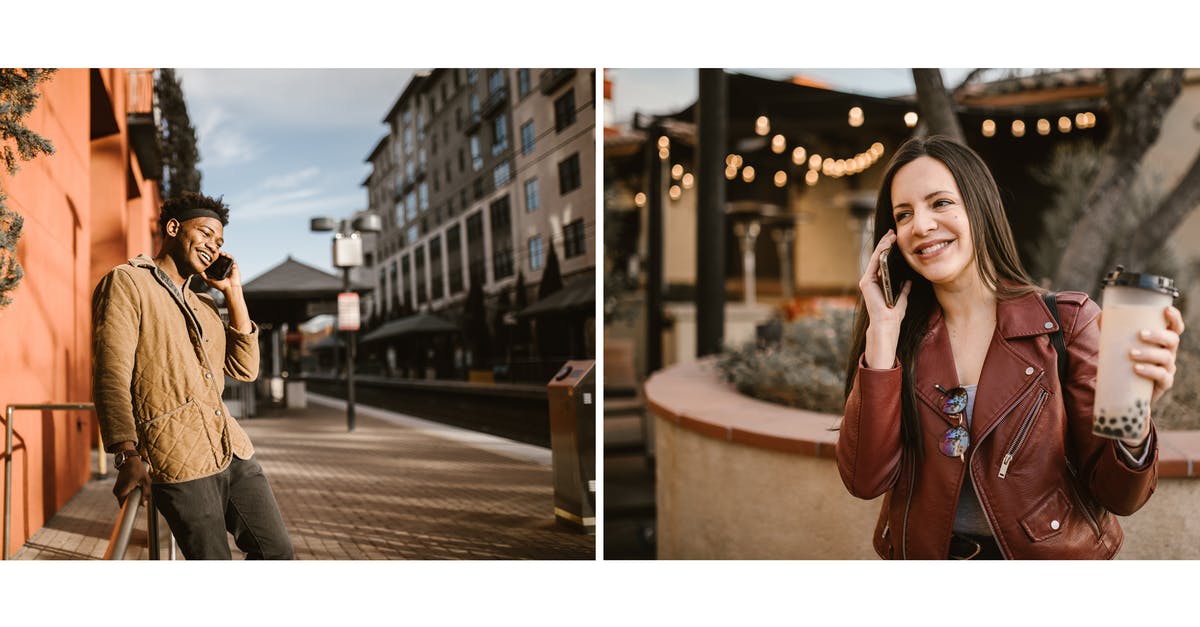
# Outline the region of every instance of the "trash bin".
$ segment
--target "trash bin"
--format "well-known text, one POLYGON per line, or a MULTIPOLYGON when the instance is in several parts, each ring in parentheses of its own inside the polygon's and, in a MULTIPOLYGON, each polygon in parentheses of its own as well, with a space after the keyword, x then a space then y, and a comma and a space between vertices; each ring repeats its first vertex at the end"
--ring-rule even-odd
POLYGON ((589 533, 595 533, 594 499, 595 495, 595 360, 573 360, 565 363, 547 385, 550 416, 551 446, 555 497, 555 515, 557 520, 589 533))

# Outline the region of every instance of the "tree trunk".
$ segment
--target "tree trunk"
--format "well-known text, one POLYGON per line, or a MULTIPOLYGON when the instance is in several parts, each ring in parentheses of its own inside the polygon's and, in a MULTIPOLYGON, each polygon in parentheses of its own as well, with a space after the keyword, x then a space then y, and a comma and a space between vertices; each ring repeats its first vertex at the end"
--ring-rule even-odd
POLYGON ((1119 230, 1121 212, 1145 154, 1159 136, 1165 112, 1177 98, 1182 88, 1182 70, 1115 69, 1106 71, 1112 128, 1103 148, 1097 175, 1084 203, 1085 213, 1073 230, 1061 257, 1053 281, 1057 289, 1084 290, 1095 296, 1108 260, 1104 252, 1115 239, 1125 237, 1119 230))
POLYGON ((922 124, 930 135, 943 135, 965 144, 965 137, 956 115, 954 102, 944 86, 940 69, 934 68, 913 68, 912 72, 916 89, 922 124))
POLYGON ((1129 249, 1129 263, 1141 268, 1145 264, 1200 203, 1200 152, 1178 184, 1158 205, 1151 216, 1139 225, 1138 230, 1132 234, 1132 239, 1129 249))

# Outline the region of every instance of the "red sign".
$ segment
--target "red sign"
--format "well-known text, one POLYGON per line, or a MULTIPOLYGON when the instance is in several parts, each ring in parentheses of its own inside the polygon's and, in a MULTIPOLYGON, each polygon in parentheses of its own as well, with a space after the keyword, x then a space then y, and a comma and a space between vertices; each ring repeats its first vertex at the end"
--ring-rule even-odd
POLYGON ((359 295, 355 292, 343 292, 338 294, 338 315, 337 320, 338 330, 347 331, 357 331, 360 327, 360 316, 359 295))

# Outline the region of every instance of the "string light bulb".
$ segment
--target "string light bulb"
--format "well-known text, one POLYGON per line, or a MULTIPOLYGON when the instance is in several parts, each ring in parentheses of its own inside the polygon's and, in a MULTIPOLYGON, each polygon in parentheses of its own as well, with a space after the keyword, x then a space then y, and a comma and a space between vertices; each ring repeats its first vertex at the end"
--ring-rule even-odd
POLYGON ((647 201, 647 197, 645 193, 639 192, 634 196, 635 207, 641 208, 645 206, 647 201))
POLYGON ((911 111, 904 114, 904 120, 906 127, 910 128, 914 128, 917 124, 919 120, 919 115, 915 112, 911 111))
POLYGON ((855 106, 849 110, 848 119, 848 124, 852 127, 860 127, 864 122, 864 117, 863 110, 859 107, 855 106))
POLYGON ((786 149, 786 138, 781 134, 777 134, 772 138, 771 149, 776 154, 782 154, 786 149))
POLYGON ((680 186, 676 185, 672 185, 669 190, 669 195, 672 201, 676 201, 681 198, 682 192, 680 186))
POLYGON ((787 175, 785 171, 780 170, 775 173, 774 178, 774 182, 775 186, 781 188, 785 186, 787 182, 787 175))
POLYGON ((822 163, 822 159, 819 154, 813 153, 810 157, 808 162, 810 170, 816 171, 816 170, 820 169, 822 163))
POLYGON ((737 168, 733 166, 727 166, 725 170, 725 175, 728 180, 734 180, 737 175, 737 168))
POLYGON ((1071 131, 1072 125, 1070 118, 1066 116, 1061 116, 1058 120, 1057 124, 1058 130, 1062 133, 1068 133, 1071 131))
POLYGON ((792 155, 792 159, 794 164, 798 165, 802 165, 805 161, 807 157, 806 151, 802 146, 798 146, 793 149, 792 155))
POLYGON ((1013 136, 1019 138, 1024 136, 1025 132, 1025 123, 1021 120, 1018 119, 1013 121, 1011 125, 1011 131, 1013 136))
POLYGON ((682 178, 682 185, 684 189, 692 189, 694 185, 694 175, 691 173, 685 173, 682 178))
POLYGON ((815 170, 809 170, 805 176, 805 181, 808 186, 814 186, 818 182, 819 178, 819 173, 815 170))
POLYGON ((676 164, 671 168, 672 179, 678 180, 682 178, 683 174, 683 166, 680 164, 676 164))
POLYGON ((749 183, 753 182, 755 178, 755 169, 751 166, 747 165, 742 171, 742 175, 744 182, 749 183))
POLYGON ((760 116, 756 119, 755 126, 755 131, 758 136, 766 136, 770 131, 770 122, 767 116, 760 116))
POLYGON ((994 121, 990 119, 983 120, 981 132, 984 137, 992 137, 995 135, 996 125, 994 121))
POLYGON ((1051 131, 1051 125, 1048 119, 1042 118, 1037 121, 1037 130, 1038 134, 1043 136, 1048 135, 1051 131))

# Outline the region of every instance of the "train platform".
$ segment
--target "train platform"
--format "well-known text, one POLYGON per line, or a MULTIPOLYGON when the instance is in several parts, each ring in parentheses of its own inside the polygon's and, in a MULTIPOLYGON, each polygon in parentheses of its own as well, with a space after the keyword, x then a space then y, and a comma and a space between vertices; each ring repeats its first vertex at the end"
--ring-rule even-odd
MULTIPOLYGON (((595 537, 555 521, 550 450, 358 404, 355 432, 348 432, 343 401, 309 394, 309 407, 241 421, 256 446, 256 456, 266 471, 294 545, 297 560, 520 560, 595 559, 595 537)), ((13 555, 18 560, 102 559, 120 510, 111 492, 116 473, 110 470, 109 476, 92 480, 13 555)), ((145 515, 140 515, 125 559, 147 559, 145 515)), ((229 540, 235 560, 242 555, 229 540)))

